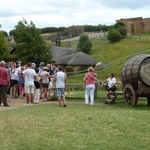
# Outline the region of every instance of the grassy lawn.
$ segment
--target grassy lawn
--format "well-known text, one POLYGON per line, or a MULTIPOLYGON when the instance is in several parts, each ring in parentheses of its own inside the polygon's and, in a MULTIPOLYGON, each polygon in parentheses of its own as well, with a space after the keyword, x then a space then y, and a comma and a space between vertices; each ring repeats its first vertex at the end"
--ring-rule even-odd
POLYGON ((57 102, 53 102, 41 105, 37 105, 32 107, 23 107, 11 110, 3 111, 0 112, 0 118, 1 122, 0 127, 0 149, 5 150, 72 150, 103 150, 107 149, 116 150, 142 150, 140 149, 146 150, 150 149, 149 140, 150 139, 149 128, 150 120, 149 109, 146 105, 146 100, 140 100, 135 108, 128 106, 123 102, 122 97, 118 97, 115 105, 107 105, 103 104, 105 96, 105 91, 98 92, 98 98, 94 101, 96 102, 94 106, 86 105, 84 103, 84 92, 79 91, 75 91, 77 94, 71 96, 67 96, 67 101, 68 103, 66 108, 59 108, 57 102))

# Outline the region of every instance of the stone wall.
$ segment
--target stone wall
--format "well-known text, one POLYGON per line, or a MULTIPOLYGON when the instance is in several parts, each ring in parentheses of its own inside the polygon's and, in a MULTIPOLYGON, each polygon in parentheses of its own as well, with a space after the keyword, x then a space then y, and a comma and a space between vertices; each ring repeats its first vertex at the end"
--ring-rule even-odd
POLYGON ((144 27, 143 32, 150 32, 150 18, 146 18, 144 19, 143 20, 143 25, 144 27))
POLYGON ((144 18, 143 20, 143 17, 139 17, 135 18, 128 18, 117 20, 115 21, 118 22, 122 22, 126 25, 127 29, 128 36, 129 35, 139 34, 145 32, 150 32, 150 18, 144 18))

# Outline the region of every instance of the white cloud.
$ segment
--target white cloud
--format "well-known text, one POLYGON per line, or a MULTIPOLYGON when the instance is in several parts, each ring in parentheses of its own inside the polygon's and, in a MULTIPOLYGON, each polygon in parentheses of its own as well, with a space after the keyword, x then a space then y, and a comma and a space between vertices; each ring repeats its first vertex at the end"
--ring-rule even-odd
POLYGON ((128 18, 139 17, 148 18, 150 13, 150 5, 148 0, 139 1, 123 0, 92 0, 94 1, 88 0, 78 0, 74 1, 68 0, 32 0, 0 0, 0 24, 2 24, 2 26, 1 30, 4 30, 8 32, 13 29, 15 25, 24 18, 28 21, 32 21, 36 26, 36 27, 41 28, 54 26, 58 27, 62 26, 81 25, 89 24, 94 25, 103 24, 110 25, 115 23, 115 20, 122 18, 128 18))

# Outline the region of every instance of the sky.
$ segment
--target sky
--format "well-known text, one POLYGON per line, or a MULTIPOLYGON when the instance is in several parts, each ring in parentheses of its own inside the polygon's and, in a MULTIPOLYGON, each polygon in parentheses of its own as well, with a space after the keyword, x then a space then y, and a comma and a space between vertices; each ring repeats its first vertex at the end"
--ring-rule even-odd
POLYGON ((8 32, 14 29, 18 22, 23 20, 23 18, 29 23, 31 20, 37 28, 54 27, 67 27, 75 25, 111 25, 115 24, 115 21, 122 18, 133 18, 137 17, 150 18, 150 0, 0 0, 0 25, 2 25, 0 29, 8 32))

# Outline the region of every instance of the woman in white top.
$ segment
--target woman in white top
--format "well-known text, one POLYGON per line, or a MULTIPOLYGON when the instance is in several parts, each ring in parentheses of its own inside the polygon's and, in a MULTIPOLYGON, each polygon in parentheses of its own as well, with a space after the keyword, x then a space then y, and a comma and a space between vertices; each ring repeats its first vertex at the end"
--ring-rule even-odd
POLYGON ((104 82, 107 82, 106 90, 107 92, 107 98, 108 100, 110 96, 116 89, 116 78, 114 77, 114 73, 110 73, 109 78, 104 82))
POLYGON ((12 98, 18 98, 18 81, 19 77, 18 68, 16 68, 16 63, 14 62, 11 66, 11 74, 10 72, 11 77, 10 82, 11 82, 12 92, 12 98))

